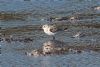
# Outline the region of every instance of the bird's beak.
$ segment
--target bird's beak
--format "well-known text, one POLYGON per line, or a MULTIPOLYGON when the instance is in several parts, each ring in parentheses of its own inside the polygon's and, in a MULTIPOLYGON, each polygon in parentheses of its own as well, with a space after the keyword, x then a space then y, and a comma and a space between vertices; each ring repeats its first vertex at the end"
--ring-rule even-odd
POLYGON ((41 26, 41 29, 43 29, 43 26, 41 26))

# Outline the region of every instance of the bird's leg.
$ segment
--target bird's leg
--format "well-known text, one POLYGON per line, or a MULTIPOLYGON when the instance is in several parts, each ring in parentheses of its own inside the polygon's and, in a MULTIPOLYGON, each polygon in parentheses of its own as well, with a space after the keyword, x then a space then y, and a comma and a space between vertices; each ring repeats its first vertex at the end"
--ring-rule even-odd
POLYGON ((53 39, 54 41, 55 39, 54 35, 53 37, 52 35, 53 39))

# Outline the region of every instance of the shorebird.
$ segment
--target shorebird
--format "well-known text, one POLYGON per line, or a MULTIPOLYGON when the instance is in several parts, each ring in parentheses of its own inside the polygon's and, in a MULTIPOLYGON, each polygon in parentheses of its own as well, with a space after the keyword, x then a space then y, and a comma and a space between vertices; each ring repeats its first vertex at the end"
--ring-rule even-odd
POLYGON ((46 34, 52 36, 54 41, 55 37, 54 36, 57 32, 57 27, 53 25, 50 25, 46 24, 42 26, 42 28, 46 34))

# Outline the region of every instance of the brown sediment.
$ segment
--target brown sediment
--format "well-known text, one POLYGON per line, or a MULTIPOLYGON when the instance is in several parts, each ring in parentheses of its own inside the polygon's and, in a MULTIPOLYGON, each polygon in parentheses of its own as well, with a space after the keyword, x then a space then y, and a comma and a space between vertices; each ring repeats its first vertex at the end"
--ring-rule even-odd
POLYGON ((0 12, 0 20, 25 20, 25 18, 28 17, 26 16, 30 14, 28 12, 28 14, 23 12, 23 13, 10 12, 2 12, 4 11, 0 12))
POLYGON ((8 34, 21 32, 27 32, 37 30, 42 30, 41 25, 31 25, 29 26, 16 27, 3 29, 0 30, 0 33, 4 34, 8 34))
MULTIPOLYGON (((78 13, 68 16, 59 17, 55 17, 51 20, 59 21, 68 20, 79 20, 88 19, 92 19, 100 16, 100 13, 90 13, 86 12, 88 13, 78 13)), ((50 18, 52 18, 51 16, 50 18)))
POLYGON ((73 15, 78 17, 76 19, 80 20, 85 19, 92 19, 100 16, 100 12, 99 14, 97 13, 81 13, 79 14, 73 15))
MULTIPOLYGON (((60 54, 61 53, 62 55, 62 51, 64 53, 69 53, 70 49, 71 49, 73 53, 75 50, 75 53, 81 53, 86 50, 89 51, 91 51, 100 52, 100 46, 96 46, 90 45, 92 46, 86 45, 82 46, 84 45, 80 46, 82 45, 78 46, 72 46, 60 47, 60 50, 58 50, 60 54)), ((57 47, 56 49, 58 49, 57 47)))
POLYGON ((90 22, 92 23, 86 22, 88 23, 85 22, 84 24, 81 20, 81 22, 78 22, 74 24, 68 22, 67 24, 67 22, 63 23, 59 22, 58 24, 57 22, 53 24, 58 25, 56 26, 60 29, 64 28, 63 29, 65 28, 69 28, 70 26, 77 27, 81 27, 79 28, 84 27, 91 28, 89 27, 94 28, 100 28, 100 23, 96 23, 92 22, 94 23, 90 22))
POLYGON ((68 48, 67 49, 71 49, 69 48, 76 50, 83 50, 83 51, 87 49, 88 50, 96 51, 96 52, 100 51, 100 46, 87 45, 79 45, 77 46, 66 46, 65 49, 67 48, 66 47, 68 48))
POLYGON ((100 13, 85 13, 83 14, 77 14, 80 16, 100 16, 100 13))

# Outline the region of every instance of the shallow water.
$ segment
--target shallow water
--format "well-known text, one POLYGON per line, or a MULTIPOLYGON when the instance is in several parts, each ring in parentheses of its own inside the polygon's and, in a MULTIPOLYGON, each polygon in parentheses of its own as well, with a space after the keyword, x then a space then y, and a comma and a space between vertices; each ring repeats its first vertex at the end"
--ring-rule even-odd
MULTIPOLYGON (((28 1, 20 0, 8 0, 10 1, 4 0, 0 0, 0 12, 12 12, 24 14, 22 13, 29 13, 29 15, 25 15, 25 20, 19 20, 15 19, 5 20, 6 19, 0 20, 0 38, 4 39, 2 40, 0 40, 0 52, 1 50, 0 59, 0 67, 81 67, 99 67, 100 65, 100 10, 94 10, 95 5, 96 6, 100 6, 100 1, 98 0, 55 0, 32 0, 28 1), (82 50, 82 53, 70 53, 58 55, 37 56, 28 56, 24 53, 27 52, 31 52, 32 50, 42 48, 43 44, 53 39, 52 38, 52 37, 45 34, 41 29, 41 25, 45 24, 46 23, 50 23, 48 20, 49 17, 59 18, 63 17, 67 17, 68 19, 60 21, 56 20, 53 21, 52 24, 57 24, 60 31, 55 35, 56 39, 57 40, 64 43, 65 46, 74 46, 70 48, 72 48, 77 50, 78 49, 82 50), (72 36, 76 34, 78 32, 82 32, 83 36, 79 38, 73 38, 72 36), (69 18, 72 17, 73 16, 78 16, 78 18, 74 20, 70 21, 69 18), (12 38, 13 38, 13 40, 9 40, 12 38), (83 46, 88 46, 87 48, 83 46), (81 47, 76 47, 79 46, 81 47), (66 29, 67 27, 67 31, 66 29)), ((59 44, 58 42, 57 46, 59 44)))

